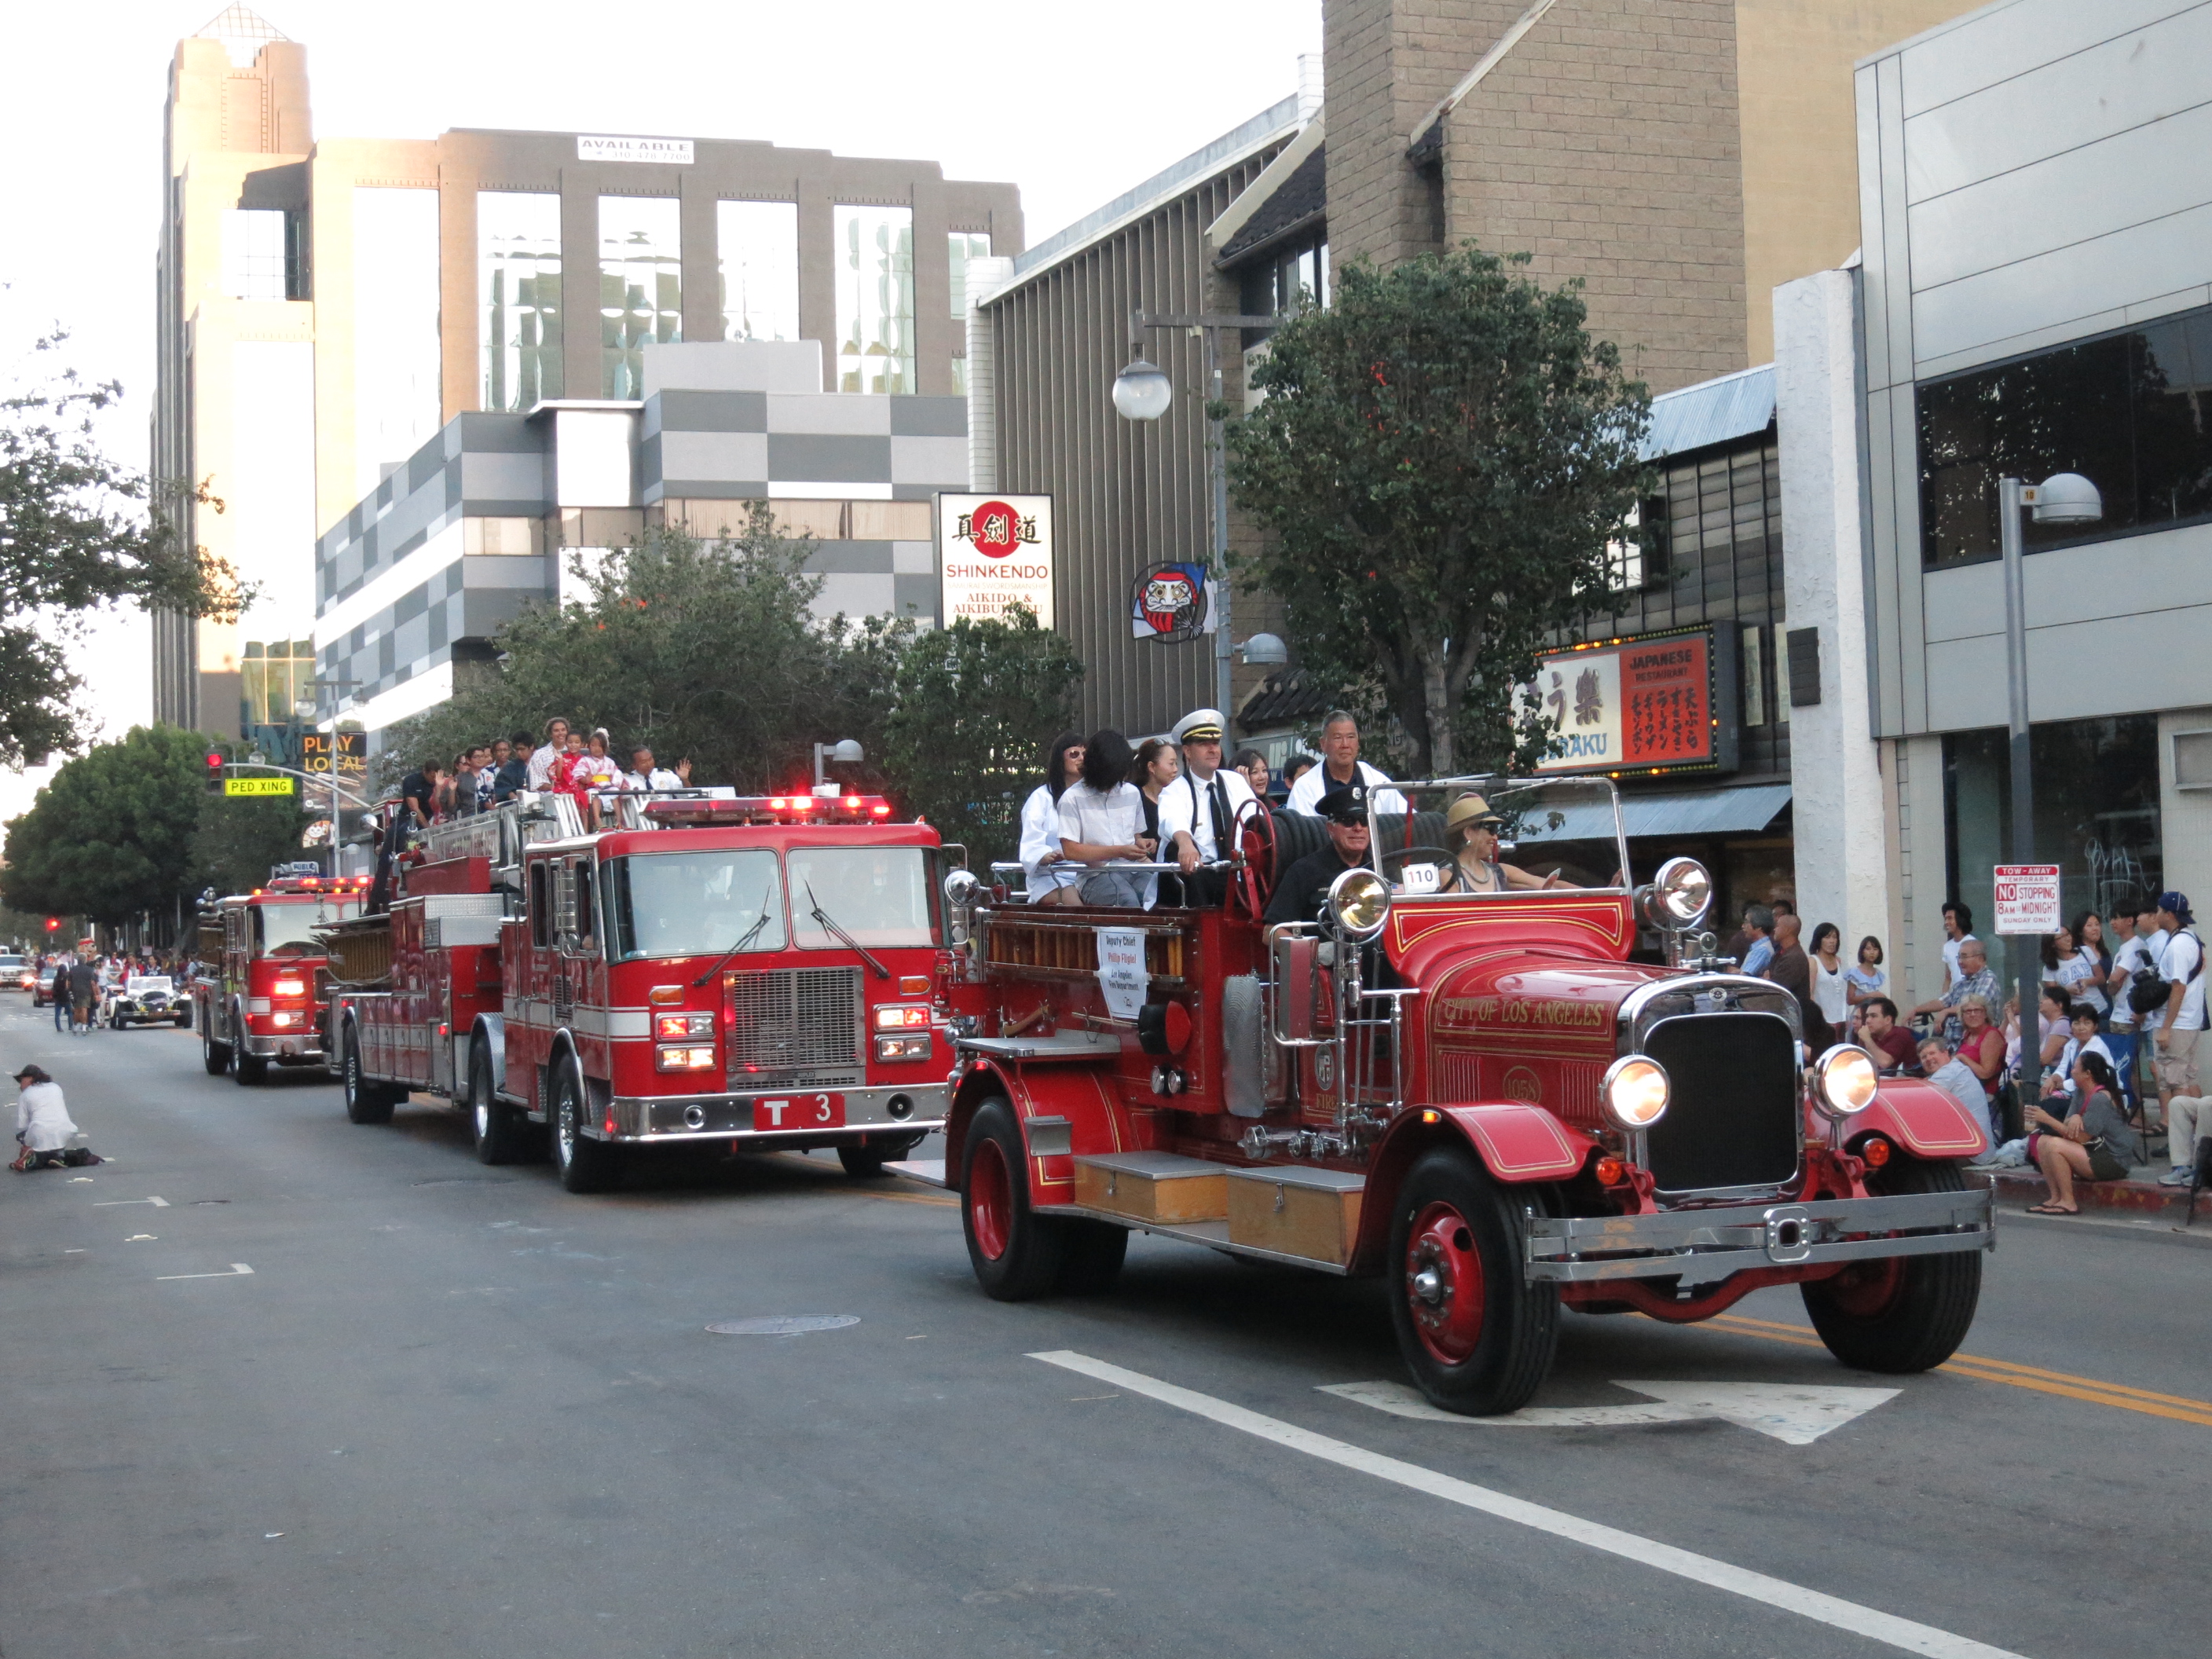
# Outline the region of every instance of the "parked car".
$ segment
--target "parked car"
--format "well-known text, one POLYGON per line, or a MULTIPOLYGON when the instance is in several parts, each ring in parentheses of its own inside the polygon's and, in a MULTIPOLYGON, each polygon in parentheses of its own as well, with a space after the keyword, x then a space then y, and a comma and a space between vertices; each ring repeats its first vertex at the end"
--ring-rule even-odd
POLYGON ((0 954, 0 990, 35 990, 38 980, 37 971, 26 957, 12 954, 0 954))
POLYGON ((109 989, 101 1012, 105 1024, 116 1030, 135 1024, 167 1024, 185 1028, 191 1024, 191 1000, 177 993, 169 975, 131 975, 120 987, 109 989))

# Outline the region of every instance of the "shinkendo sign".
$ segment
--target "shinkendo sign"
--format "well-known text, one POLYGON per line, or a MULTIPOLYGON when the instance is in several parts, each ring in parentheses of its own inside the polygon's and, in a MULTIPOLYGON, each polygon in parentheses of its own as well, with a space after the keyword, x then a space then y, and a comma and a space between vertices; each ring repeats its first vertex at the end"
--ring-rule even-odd
POLYGON ((936 497, 938 558, 940 587, 939 623, 947 625, 963 617, 975 620, 1003 620, 1017 605, 1029 607, 1044 629, 1054 626, 1052 497, 1048 495, 947 495, 936 497))

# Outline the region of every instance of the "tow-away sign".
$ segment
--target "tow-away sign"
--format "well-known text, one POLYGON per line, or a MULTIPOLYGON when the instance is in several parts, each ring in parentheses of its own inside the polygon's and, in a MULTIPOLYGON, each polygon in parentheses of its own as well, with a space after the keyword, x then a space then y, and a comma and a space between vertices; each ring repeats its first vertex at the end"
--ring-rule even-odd
POLYGON ((1994 866, 1995 932, 2002 937, 2055 933, 2062 925, 2060 867, 2056 865, 2012 865, 1994 866))

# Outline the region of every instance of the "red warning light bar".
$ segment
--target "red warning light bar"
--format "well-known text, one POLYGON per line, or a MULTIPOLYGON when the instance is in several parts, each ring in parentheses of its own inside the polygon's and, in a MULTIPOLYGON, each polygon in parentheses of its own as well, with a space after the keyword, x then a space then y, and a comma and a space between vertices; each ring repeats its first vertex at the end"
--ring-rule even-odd
POLYGON ((864 795, 824 796, 799 794, 746 797, 653 800, 643 806, 643 816, 665 826, 881 821, 892 816, 892 805, 884 797, 864 795))

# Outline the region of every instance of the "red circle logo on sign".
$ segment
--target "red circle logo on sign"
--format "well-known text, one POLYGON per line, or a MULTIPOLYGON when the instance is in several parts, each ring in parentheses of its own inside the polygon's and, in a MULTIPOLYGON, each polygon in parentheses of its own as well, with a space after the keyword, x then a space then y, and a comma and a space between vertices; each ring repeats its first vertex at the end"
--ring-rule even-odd
POLYGON ((970 515, 971 543, 979 554, 994 559, 1012 556, 1018 549, 1018 519, 1013 508, 1001 501, 989 501, 976 507, 970 515))

